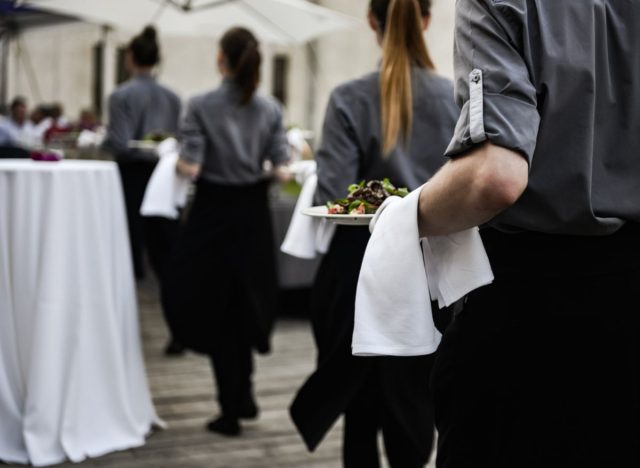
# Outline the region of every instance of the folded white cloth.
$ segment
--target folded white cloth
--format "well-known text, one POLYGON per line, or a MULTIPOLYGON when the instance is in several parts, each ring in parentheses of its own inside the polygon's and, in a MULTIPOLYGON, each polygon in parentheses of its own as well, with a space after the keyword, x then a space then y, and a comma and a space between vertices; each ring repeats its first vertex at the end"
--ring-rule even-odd
POLYGON ((335 224, 331 223, 324 219, 313 218, 302 213, 303 210, 312 206, 317 186, 317 167, 315 161, 299 161, 294 169, 297 181, 303 186, 295 206, 293 215, 281 248, 281 252, 303 259, 314 259, 318 253, 323 254, 327 252, 335 231, 335 224))
POLYGON ((352 346, 353 354, 359 356, 411 356, 431 354, 437 349, 442 336, 434 324, 430 300, 437 300, 441 307, 449 305, 475 289, 493 281, 493 274, 477 228, 471 229, 446 236, 434 236, 420 240, 417 218, 420 189, 411 192, 406 198, 391 197, 383 204, 371 224, 372 234, 366 250, 359 278, 355 308, 355 322, 352 346))
POLYGON ((300 161, 303 157, 304 151, 307 144, 304 136, 304 132, 300 129, 294 127, 287 131, 286 135, 287 137, 288 144, 291 150, 291 156, 293 161, 300 161))
POLYGON ((100 146, 104 138, 104 134, 85 129, 80 132, 77 139, 77 146, 80 148, 85 148, 96 147, 100 146))
POLYGON ((179 156, 179 144, 174 138, 169 138, 160 143, 156 150, 160 158, 147 185, 140 211, 141 215, 149 217, 154 216, 177 219, 179 215, 178 209, 186 205, 190 182, 188 178, 177 173, 176 166, 179 156))

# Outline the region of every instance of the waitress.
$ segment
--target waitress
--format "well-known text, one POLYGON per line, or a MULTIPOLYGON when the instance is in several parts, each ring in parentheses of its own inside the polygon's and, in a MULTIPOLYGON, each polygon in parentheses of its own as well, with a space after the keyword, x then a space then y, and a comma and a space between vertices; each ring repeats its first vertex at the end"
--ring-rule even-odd
MULTIPOLYGON (((349 185, 364 180, 388 178, 396 185, 415 189, 431 177, 445 161, 443 154, 454 130, 457 114, 451 81, 436 75, 422 34, 429 24, 431 2, 427 0, 371 0, 369 11, 369 22, 383 48, 383 56, 380 70, 340 86, 332 92, 325 119, 322 143, 317 155, 319 187, 315 198, 319 204, 345 196, 349 185)), ((343 458, 345 467, 376 467, 380 464, 377 443, 378 432, 382 430, 387 456, 392 467, 420 467, 428 462, 433 438, 433 418, 428 385, 433 356, 398 358, 358 358, 351 355, 355 296, 358 277, 369 235, 367 227, 339 226, 329 250, 320 267, 313 293, 312 310, 313 328, 318 350, 317 370, 302 387, 291 407, 291 415, 310 450, 314 449, 341 414, 345 415, 343 458)))
MULTIPOLYGON (((146 247, 151 265, 162 284, 166 261, 177 231, 177 222, 157 217, 144 218, 139 214, 146 187, 157 162, 157 155, 151 151, 130 149, 130 141, 141 140, 152 134, 173 135, 177 133, 181 107, 181 101, 175 93, 156 82, 152 72, 160 61, 160 51, 155 28, 148 26, 128 44, 125 59, 125 66, 132 78, 118 87, 109 98, 109 123, 104 144, 104 149, 113 154, 118 165, 122 181, 127 213, 132 256, 136 278, 144 278, 144 267, 143 254, 146 247)), ((166 350, 168 354, 177 354, 181 352, 181 346, 172 340, 166 350)))
POLYGON ((271 161, 276 179, 287 180, 286 165, 289 159, 280 106, 274 100, 256 94, 260 78, 261 56, 258 42, 251 32, 243 28, 232 28, 222 38, 217 62, 224 79, 219 88, 191 99, 181 127, 182 154, 178 164, 179 172, 197 179, 197 193, 182 236, 179 240, 171 265, 171 283, 163 298, 175 336, 190 349, 210 356, 217 386, 221 415, 207 425, 208 430, 230 436, 241 434, 240 418, 256 418, 258 411, 252 391, 253 351, 268 353, 271 325, 277 298, 277 286, 274 243, 268 201, 269 180, 263 169, 265 161, 271 161))

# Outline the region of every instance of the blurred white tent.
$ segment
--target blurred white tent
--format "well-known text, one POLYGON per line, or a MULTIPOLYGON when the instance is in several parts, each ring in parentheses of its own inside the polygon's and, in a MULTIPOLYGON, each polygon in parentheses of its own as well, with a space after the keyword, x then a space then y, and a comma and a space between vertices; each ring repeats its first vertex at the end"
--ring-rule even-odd
POLYGON ((132 32, 137 32, 148 24, 154 24, 162 35, 199 36, 218 36, 231 26, 243 26, 249 28, 264 42, 283 45, 304 43, 322 35, 351 27, 359 23, 356 19, 327 8, 315 5, 305 0, 23 0, 21 4, 51 12, 77 17, 90 22, 117 27, 132 32))

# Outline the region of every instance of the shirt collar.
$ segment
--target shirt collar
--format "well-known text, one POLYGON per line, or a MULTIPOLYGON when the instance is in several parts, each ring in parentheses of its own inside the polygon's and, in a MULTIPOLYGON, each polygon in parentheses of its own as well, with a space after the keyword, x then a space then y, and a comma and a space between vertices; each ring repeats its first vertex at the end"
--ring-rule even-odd
POLYGON ((155 77, 149 72, 143 72, 139 73, 136 73, 133 78, 135 79, 144 80, 150 80, 154 81, 155 79, 155 77))

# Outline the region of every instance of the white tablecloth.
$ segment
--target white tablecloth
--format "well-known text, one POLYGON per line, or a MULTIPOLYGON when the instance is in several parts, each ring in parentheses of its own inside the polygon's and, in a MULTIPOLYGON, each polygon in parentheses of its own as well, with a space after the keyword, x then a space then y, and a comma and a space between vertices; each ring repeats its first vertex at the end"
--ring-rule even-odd
POLYGON ((152 404, 142 360, 135 292, 120 179, 115 163, 94 161, 36 162, 26 160, 0 160, 0 461, 30 463, 39 466, 61 462, 67 458, 74 461, 144 444, 145 437, 154 423, 160 423, 152 404))

